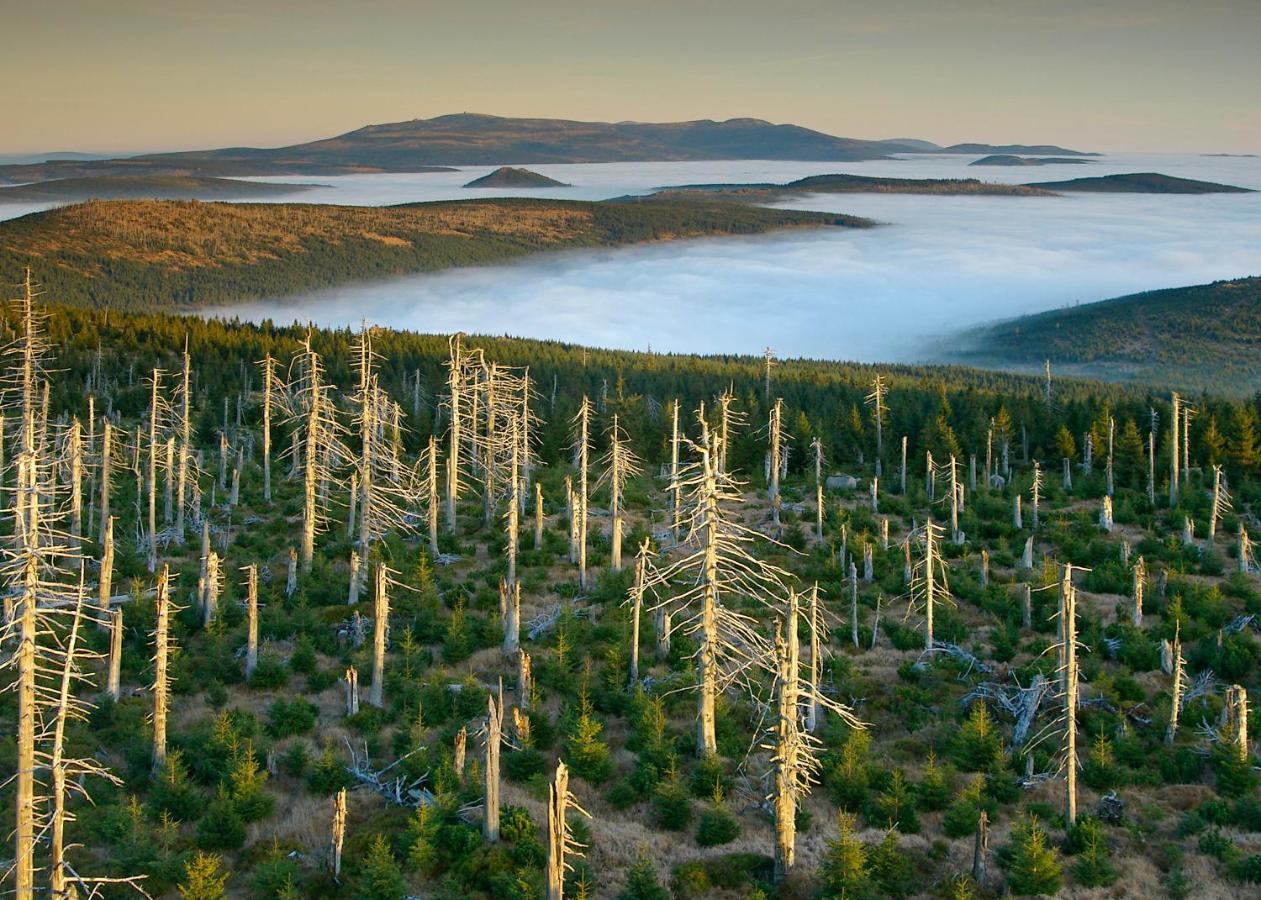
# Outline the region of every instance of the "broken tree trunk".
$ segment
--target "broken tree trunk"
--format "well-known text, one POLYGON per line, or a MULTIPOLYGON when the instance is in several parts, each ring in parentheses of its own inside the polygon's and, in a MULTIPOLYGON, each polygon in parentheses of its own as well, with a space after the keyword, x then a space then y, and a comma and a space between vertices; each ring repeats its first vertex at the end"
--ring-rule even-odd
POLYGON ((345 836, 347 817, 346 789, 341 787, 334 798, 334 805, 331 832, 331 861, 334 880, 340 880, 343 847, 345 836))
POLYGON ((500 835, 500 748, 502 740, 502 728, 503 706, 502 697, 497 704, 493 693, 488 699, 488 715, 485 733, 485 763, 484 767, 485 789, 483 828, 483 837, 489 842, 498 842, 500 835))

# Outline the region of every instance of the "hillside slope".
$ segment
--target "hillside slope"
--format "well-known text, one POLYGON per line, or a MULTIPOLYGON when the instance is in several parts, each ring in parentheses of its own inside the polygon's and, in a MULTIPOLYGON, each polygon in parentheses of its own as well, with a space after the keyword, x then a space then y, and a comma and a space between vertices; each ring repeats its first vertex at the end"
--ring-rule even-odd
POLYGON ((253 199, 291 195, 308 190, 315 185, 297 184, 277 184, 211 177, 180 175, 109 175, 77 178, 68 178, 0 188, 0 203, 15 202, 80 202, 88 200, 137 199, 188 200, 195 199, 253 199))
POLYGON ((620 245, 690 237, 761 233, 786 227, 869 226, 869 221, 843 215, 766 209, 727 203, 662 203, 646 204, 520 199, 493 199, 369 207, 303 204, 239 204, 157 201, 95 201, 0 222, 0 271, 15 272, 32 265, 51 296, 65 303, 122 308, 184 308, 232 303, 370 279, 496 262, 545 251, 620 245))
POLYGON ((1112 175, 1033 183, 1028 186, 1055 191, 1122 193, 1196 194, 1223 193, 1251 193, 1251 189, 1236 186, 1170 176, 1159 173, 1127 173, 1112 175))
POLYGON ((1255 277, 1136 294, 1015 319, 971 331, 963 336, 961 349, 949 353, 950 358, 985 365, 1026 367, 1040 366, 1048 357, 1057 369, 1101 378, 1166 382, 1187 388, 1243 393, 1261 389, 1261 278, 1255 277))
POLYGON ((503 166, 488 174, 467 182, 464 188, 535 188, 570 187, 570 185, 530 170, 522 168, 503 166))

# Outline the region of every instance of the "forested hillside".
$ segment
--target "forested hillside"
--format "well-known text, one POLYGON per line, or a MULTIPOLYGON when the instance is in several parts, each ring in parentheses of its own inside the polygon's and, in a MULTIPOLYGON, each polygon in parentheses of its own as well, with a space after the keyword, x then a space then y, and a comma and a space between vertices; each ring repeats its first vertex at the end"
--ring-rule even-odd
POLYGON ((1238 394, 1261 390, 1261 278, 1243 278, 1202 285, 1153 291, 1027 316, 978 329, 964 336, 955 358, 981 364, 1040 366, 1049 357, 1057 369, 1104 378, 1157 382, 1238 394))
POLYGON ((1246 896, 1261 883, 1261 803, 1248 698, 1261 690, 1261 577, 1250 538, 1261 490, 1258 399, 1176 398, 1113 385, 970 370, 600 351, 553 342, 302 329, 31 303, 35 284, 8 310, 3 492, 6 678, 0 814, 14 824, 12 882, 124 898, 138 886, 153 896, 562 898, 992 896, 1114 889, 1138 896, 1246 896))
POLYGON ((44 287, 62 303, 120 309, 192 308, 227 304, 370 279, 497 262, 545 251, 609 246, 715 235, 756 234, 783 228, 835 226, 866 227, 873 224, 857 217, 699 202, 645 204, 521 199, 491 199, 367 207, 303 204, 257 204, 139 201, 90 202, 0 222, 0 271, 16 271, 38 259, 44 287))

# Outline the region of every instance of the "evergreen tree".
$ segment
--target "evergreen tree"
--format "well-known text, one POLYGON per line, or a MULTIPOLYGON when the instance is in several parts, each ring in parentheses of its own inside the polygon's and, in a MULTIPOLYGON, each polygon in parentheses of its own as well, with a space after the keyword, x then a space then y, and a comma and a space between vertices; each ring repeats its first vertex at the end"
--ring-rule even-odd
POLYGON ((1058 458, 1062 458, 1075 459, 1077 451, 1075 439, 1072 434, 1065 425, 1060 425, 1055 437, 1055 447, 1058 458))
POLYGON ((370 844, 359 877, 358 896, 367 900, 398 900, 406 894, 406 888, 401 871, 384 836, 377 833, 370 844))
POLYGON ((669 900, 670 894, 668 890, 660 885, 656 870, 645 849, 641 846, 636 861, 627 871, 626 886, 619 895, 619 900, 669 900))
POLYGON ((826 850, 820 865, 820 880, 828 896, 853 900, 873 896, 875 891, 867 861, 868 850, 857 837, 855 818, 851 813, 841 812, 838 818, 838 833, 836 838, 828 842, 826 850))
POLYGON ((184 863, 184 882, 178 886, 179 895, 186 900, 221 900, 225 895, 225 887, 229 874, 220 870, 221 858, 217 855, 198 851, 184 863))
POLYGON ((1026 815, 1017 821, 1012 831, 1011 842, 1005 855, 1007 885, 1012 892, 1019 895, 1035 895, 1054 894, 1059 890, 1062 880, 1062 871, 1053 851, 1048 845, 1047 835, 1034 816, 1026 815))
POLYGON ((1256 473, 1258 460, 1257 427, 1257 414, 1249 404, 1242 404, 1234 408, 1232 415, 1229 448, 1230 459, 1238 474, 1249 475, 1256 473))

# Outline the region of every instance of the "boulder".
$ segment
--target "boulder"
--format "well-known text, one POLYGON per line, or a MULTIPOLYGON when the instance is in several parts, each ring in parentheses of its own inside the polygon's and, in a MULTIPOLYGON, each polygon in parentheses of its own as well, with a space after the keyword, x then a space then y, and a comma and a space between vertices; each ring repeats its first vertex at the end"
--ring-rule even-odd
POLYGON ((851 491, 856 489, 858 485, 857 479, 851 476, 842 474, 834 474, 827 477, 825 484, 827 489, 831 491, 851 491))

